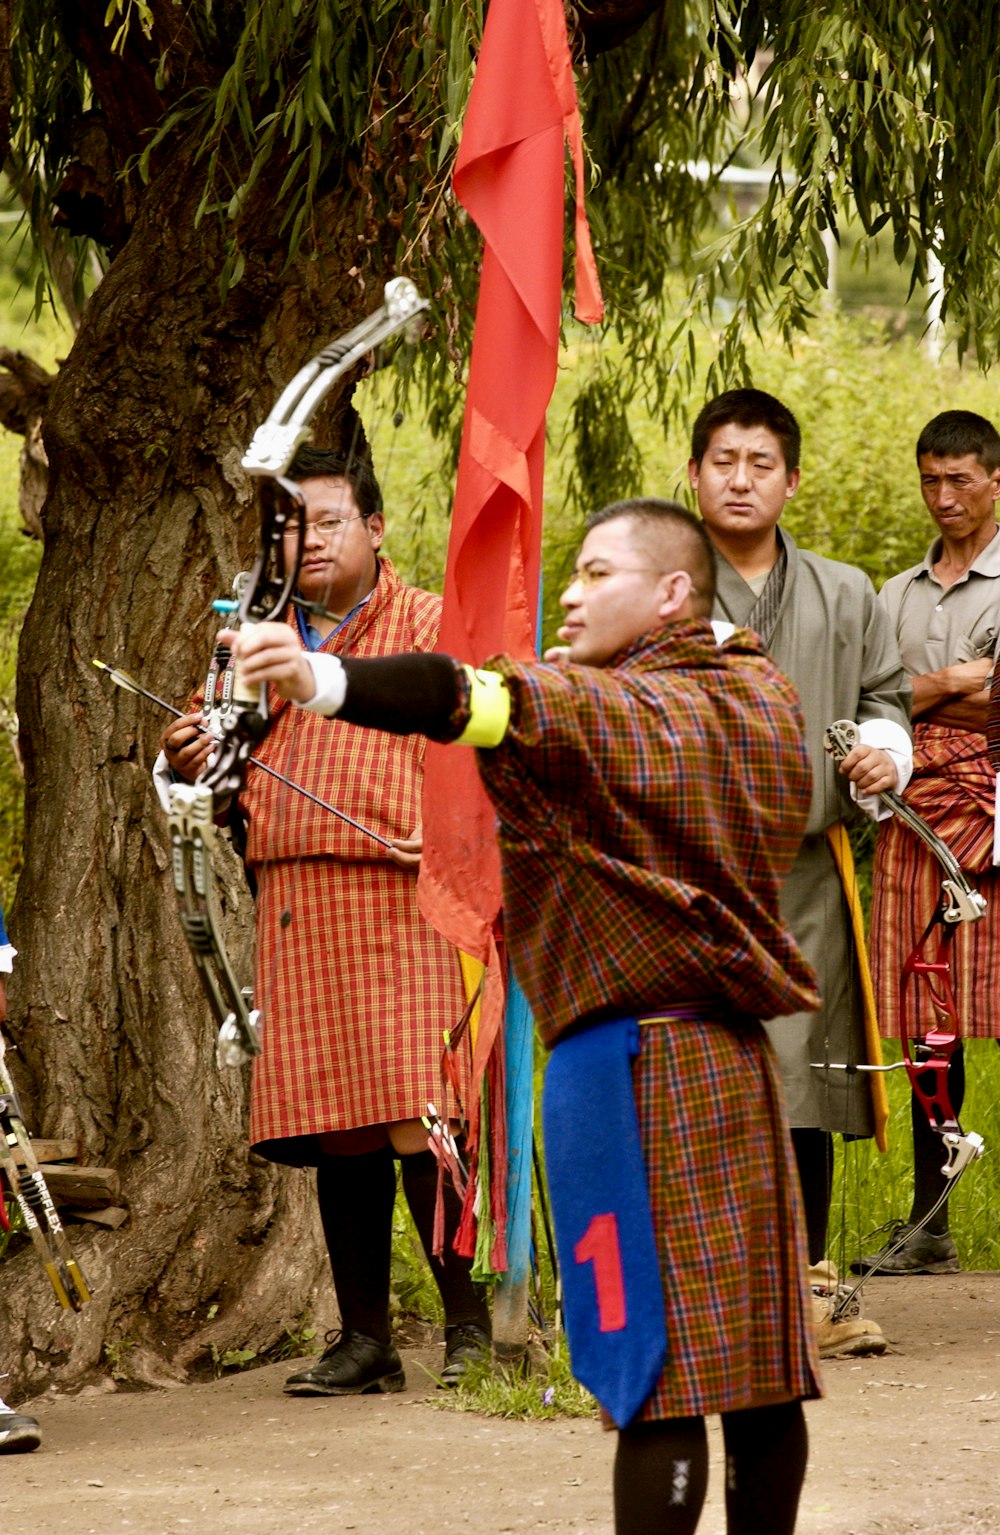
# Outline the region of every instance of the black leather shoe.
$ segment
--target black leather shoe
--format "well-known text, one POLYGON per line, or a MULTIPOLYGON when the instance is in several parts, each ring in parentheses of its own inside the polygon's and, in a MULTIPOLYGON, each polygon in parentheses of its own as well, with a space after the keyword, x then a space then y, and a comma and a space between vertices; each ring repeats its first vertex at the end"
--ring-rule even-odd
POLYGON ((907 1222, 895 1222, 889 1229, 888 1239, 877 1252, 862 1256, 850 1264, 852 1273, 892 1276, 901 1276, 921 1274, 948 1274, 960 1272, 961 1268, 955 1244, 950 1234, 933 1234, 924 1229, 914 1230, 907 1222), (905 1241, 898 1251, 888 1256, 903 1236, 905 1241))
POLYGON ((357 1332, 344 1330, 318 1360, 286 1380, 284 1391, 289 1394, 329 1396, 375 1392, 398 1392, 405 1388, 405 1376, 399 1354, 391 1343, 383 1343, 357 1332))
POLYGON ((472 1366, 491 1360, 492 1348, 490 1333, 483 1327, 474 1323, 465 1323, 445 1328, 445 1363, 439 1379, 442 1386, 451 1388, 459 1385, 472 1366))
POLYGON ((41 1435, 38 1422, 31 1417, 3 1408, 0 1412, 0 1454, 29 1452, 37 1448, 41 1441, 41 1435))

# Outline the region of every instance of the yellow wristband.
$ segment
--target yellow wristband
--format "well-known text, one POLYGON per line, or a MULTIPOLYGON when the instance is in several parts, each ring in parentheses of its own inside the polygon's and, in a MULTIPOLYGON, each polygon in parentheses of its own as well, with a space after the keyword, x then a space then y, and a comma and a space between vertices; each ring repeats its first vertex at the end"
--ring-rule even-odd
POLYGON ((463 732, 457 739, 457 744, 466 744, 478 747, 494 747, 500 744, 508 728, 511 709, 510 694, 505 681, 499 673, 475 668, 465 664, 464 669, 470 683, 469 720, 463 732))

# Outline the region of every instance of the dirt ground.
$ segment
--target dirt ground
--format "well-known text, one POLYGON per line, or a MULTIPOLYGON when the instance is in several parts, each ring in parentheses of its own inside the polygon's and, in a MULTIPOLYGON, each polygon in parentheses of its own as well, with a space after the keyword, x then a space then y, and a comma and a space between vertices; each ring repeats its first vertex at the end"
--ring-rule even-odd
MULTIPOLYGON (((73 1397, 38 1399, 29 1408, 43 1423, 44 1445, 35 1454, 3 1457, 0 1473, 0 1535, 310 1535, 357 1531, 361 1535, 522 1535, 611 1535, 610 1472, 615 1439, 590 1421, 512 1422, 440 1411, 422 1366, 439 1367, 440 1349, 406 1350, 407 1390, 397 1395, 320 1400, 283 1397, 281 1389, 289 1364, 254 1370, 206 1384, 139 1394, 93 1388, 73 1397)), ((808 1406, 811 1457, 798 1526, 799 1535, 913 1535, 973 1535, 1000 1530, 1000 1485, 997 1478, 1000 1412, 1000 1273, 871 1281, 864 1310, 882 1323, 892 1349, 879 1358, 831 1361, 825 1369, 826 1400, 808 1406)), ((712 1425, 712 1486, 698 1535, 723 1535, 718 1428, 712 1425)))

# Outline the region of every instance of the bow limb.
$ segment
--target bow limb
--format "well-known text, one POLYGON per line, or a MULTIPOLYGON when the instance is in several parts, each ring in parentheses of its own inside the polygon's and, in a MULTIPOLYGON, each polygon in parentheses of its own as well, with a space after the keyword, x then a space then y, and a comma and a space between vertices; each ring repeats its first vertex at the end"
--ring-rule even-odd
MULTIPOLYGON (((952 978, 951 951, 959 926, 980 920, 986 911, 986 899, 970 882, 949 847, 917 813, 894 791, 885 791, 879 797, 927 847, 942 867, 941 898, 925 929, 902 968, 900 980, 900 1036, 903 1058, 901 1065, 907 1070, 915 1095, 927 1115, 931 1128, 946 1137, 963 1135, 947 1089, 947 1069, 961 1039, 961 1020, 952 978), (927 987, 936 1021, 936 1027, 915 1041, 910 1025, 910 1001, 920 983, 927 987), (919 1078, 931 1073, 931 1085, 919 1078)), ((840 763, 859 741, 858 727, 852 721, 837 721, 826 731, 826 750, 840 763)), ((946 1177, 955 1158, 949 1153, 946 1177)))

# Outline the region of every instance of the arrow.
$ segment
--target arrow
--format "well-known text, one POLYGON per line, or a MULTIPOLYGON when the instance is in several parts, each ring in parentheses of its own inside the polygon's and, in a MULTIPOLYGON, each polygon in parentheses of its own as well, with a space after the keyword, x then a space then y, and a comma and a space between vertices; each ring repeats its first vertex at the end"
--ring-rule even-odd
MULTIPOLYGON (((392 842, 263 762, 255 757, 250 757, 249 762, 268 775, 387 849, 393 850, 392 842)), ((97 658, 93 658, 93 665, 107 675, 116 686, 153 702, 176 718, 182 717, 183 712, 146 688, 124 671, 111 666, 97 658)))

